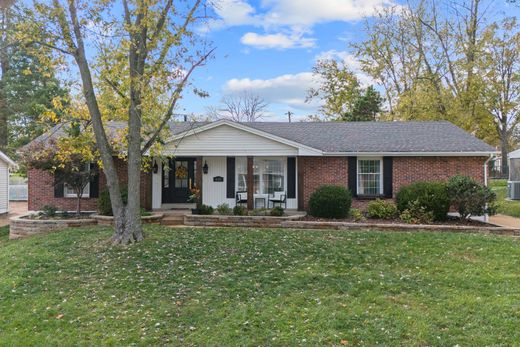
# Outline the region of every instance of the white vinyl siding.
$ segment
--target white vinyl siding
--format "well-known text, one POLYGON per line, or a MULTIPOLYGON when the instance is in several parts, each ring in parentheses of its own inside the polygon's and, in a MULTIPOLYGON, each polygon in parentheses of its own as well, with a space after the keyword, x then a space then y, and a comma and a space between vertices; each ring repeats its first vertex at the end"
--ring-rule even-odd
POLYGON ((9 206, 8 189, 9 191, 9 171, 8 164, 0 159, 0 214, 8 212, 9 206))
POLYGON ((227 125, 223 125, 195 134, 187 135, 182 139, 166 145, 163 152, 164 155, 186 156, 295 156, 299 154, 297 148, 227 125))
POLYGON ((230 199, 226 198, 227 176, 226 174, 227 170, 227 162, 226 157, 204 157, 203 162, 208 164, 208 173, 202 175, 202 196, 203 204, 215 207, 226 202, 230 207, 234 207, 235 203, 235 199, 230 199), (223 182, 214 182, 214 177, 223 177, 223 182))

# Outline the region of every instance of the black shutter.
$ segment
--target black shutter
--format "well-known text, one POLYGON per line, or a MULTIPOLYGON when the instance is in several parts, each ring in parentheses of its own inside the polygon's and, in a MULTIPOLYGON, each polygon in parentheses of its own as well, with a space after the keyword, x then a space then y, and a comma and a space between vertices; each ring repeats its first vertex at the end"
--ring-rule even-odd
POLYGON ((384 196, 388 198, 392 198, 393 192, 393 158, 391 157, 383 157, 383 190, 384 196))
POLYGON ((357 195, 357 157, 348 157, 348 187, 354 197, 358 196, 357 195))
POLYGON ((287 198, 292 199, 296 198, 296 158, 294 157, 288 157, 287 160, 287 176, 288 174, 287 181, 287 198))
POLYGON ((90 165, 90 169, 91 171, 95 171, 95 174, 92 179, 90 183, 90 195, 89 193, 90 198, 98 198, 99 196, 99 167, 97 163, 91 163, 90 165))
POLYGON ((64 196, 64 184, 57 181, 56 174, 54 177, 54 197, 57 198, 63 198, 64 196))
POLYGON ((234 199, 235 197, 235 157, 227 157, 227 170, 226 174, 227 178, 226 181, 226 197, 230 199, 234 199))

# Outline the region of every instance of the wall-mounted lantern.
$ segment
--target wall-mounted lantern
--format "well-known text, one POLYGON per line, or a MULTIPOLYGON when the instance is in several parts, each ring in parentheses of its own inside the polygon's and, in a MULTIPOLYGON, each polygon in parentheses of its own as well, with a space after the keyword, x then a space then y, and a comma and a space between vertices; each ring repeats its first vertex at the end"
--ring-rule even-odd
POLYGON ((208 174, 209 167, 208 166, 206 160, 204 164, 204 165, 202 169, 203 169, 203 173, 206 174, 208 174))
POLYGON ((153 173, 156 174, 158 173, 158 168, 159 170, 157 162, 154 158, 153 171, 153 173))

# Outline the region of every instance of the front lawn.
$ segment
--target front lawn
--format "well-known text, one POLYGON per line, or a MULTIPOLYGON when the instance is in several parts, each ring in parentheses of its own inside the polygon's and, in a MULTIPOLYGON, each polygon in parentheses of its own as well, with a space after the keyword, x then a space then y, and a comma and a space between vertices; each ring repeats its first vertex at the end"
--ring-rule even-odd
POLYGON ((326 346, 377 345, 454 346, 515 345, 520 339, 520 241, 516 238, 461 234, 278 230, 177 228, 149 226, 145 242, 126 248, 112 248, 105 243, 110 234, 109 228, 75 229, 13 241, 0 239, 0 345, 13 346, 44 345, 177 345, 224 346, 247 345, 322 345, 326 346))
POLYGON ((506 200, 507 192, 507 180, 501 179, 497 179, 495 180, 490 180, 489 185, 497 195, 497 199, 498 207, 497 211, 498 213, 515 217, 520 217, 520 200, 506 200))

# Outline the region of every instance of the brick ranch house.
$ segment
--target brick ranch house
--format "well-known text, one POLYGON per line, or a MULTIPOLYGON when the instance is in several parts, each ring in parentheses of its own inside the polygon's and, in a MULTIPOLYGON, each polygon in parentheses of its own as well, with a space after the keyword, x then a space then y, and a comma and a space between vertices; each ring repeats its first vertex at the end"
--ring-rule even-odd
MULTIPOLYGON (((142 206, 148 209, 194 208, 188 201, 190 187, 200 188, 203 203, 214 207, 224 203, 235 206, 238 195, 249 209, 269 206, 269 198, 286 196, 286 208, 306 210, 311 193, 321 185, 330 184, 348 187, 354 195, 354 206, 361 206, 374 197, 393 198, 401 187, 416 181, 443 181, 457 174, 468 175, 483 183, 487 180, 486 161, 496 154, 496 149, 448 122, 308 122, 290 123, 272 122, 238 123, 227 120, 206 123, 174 123, 170 126, 171 137, 163 147, 162 159, 153 158, 153 168, 148 172, 142 172, 142 206)), ((31 169, 28 173, 29 185, 29 210, 39 210, 45 205, 53 205, 62 210, 74 210, 74 194, 62 185, 54 185, 52 174, 31 169)), ((95 210, 99 193, 106 186, 103 174, 86 188, 83 204, 84 210, 95 210)), ((126 164, 118 159, 118 168, 122 183, 126 182, 126 164)), ((123 126, 115 123, 110 126, 123 126)))

